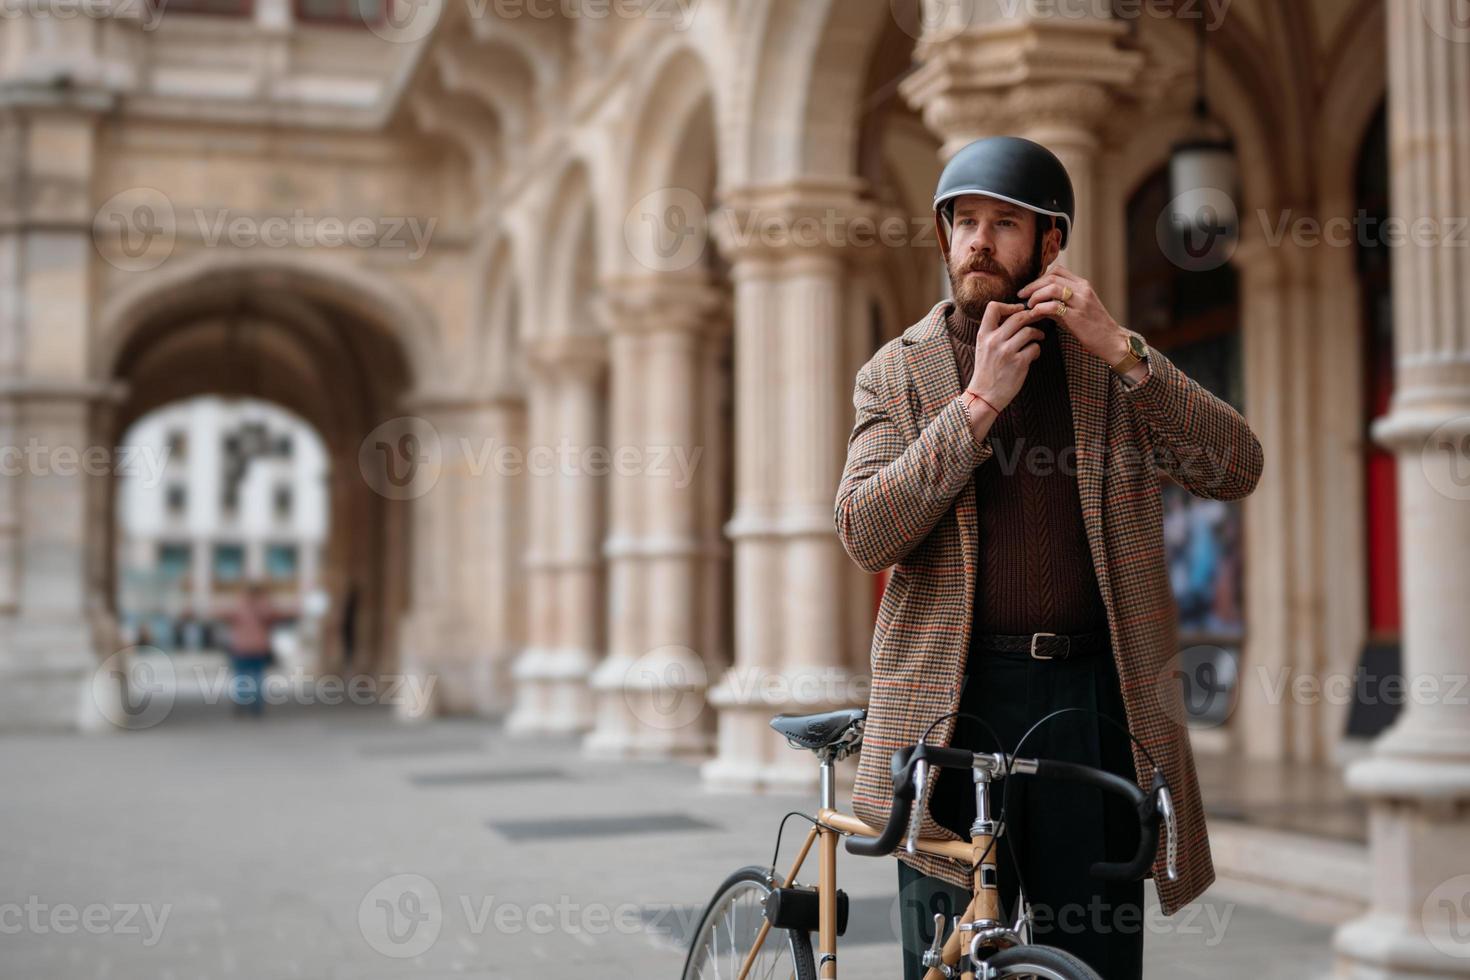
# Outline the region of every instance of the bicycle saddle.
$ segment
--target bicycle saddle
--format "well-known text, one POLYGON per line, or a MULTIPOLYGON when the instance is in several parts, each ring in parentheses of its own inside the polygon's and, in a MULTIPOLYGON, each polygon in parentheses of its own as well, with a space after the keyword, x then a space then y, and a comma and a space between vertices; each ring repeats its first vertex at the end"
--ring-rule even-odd
POLYGON ((792 746, 814 750, 823 748, 841 740, 853 726, 862 723, 866 716, 866 708, 854 708, 807 715, 777 715, 771 719, 770 726, 785 737, 792 746))

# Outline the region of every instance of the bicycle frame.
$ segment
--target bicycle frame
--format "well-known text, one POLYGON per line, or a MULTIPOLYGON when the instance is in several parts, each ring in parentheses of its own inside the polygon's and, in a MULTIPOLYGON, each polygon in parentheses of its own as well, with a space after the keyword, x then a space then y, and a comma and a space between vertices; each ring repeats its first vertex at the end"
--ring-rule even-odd
MULTIPOLYGON (((853 816, 833 808, 835 779, 833 761, 824 758, 821 763, 819 806, 815 821, 783 881, 792 886, 814 844, 818 844, 818 884, 819 912, 817 976, 822 980, 834 980, 837 976, 837 896, 836 873, 837 843, 845 835, 878 836, 880 832, 853 816)), ((976 769, 977 803, 981 803, 970 842, 920 838, 915 841, 915 850, 968 863, 973 867, 972 899, 960 919, 960 927, 987 922, 999 924, 998 880, 995 874, 994 825, 988 818, 988 794, 989 774, 976 769)), ((960 961, 962 936, 973 931, 959 928, 951 930, 940 953, 944 966, 953 968, 960 961)), ((770 921, 764 922, 761 927, 736 979, 745 980, 770 930, 770 921)), ((944 975, 936 965, 926 972, 923 980, 944 980, 944 975)), ((960 975, 964 980, 974 980, 974 973, 968 970, 960 975)))

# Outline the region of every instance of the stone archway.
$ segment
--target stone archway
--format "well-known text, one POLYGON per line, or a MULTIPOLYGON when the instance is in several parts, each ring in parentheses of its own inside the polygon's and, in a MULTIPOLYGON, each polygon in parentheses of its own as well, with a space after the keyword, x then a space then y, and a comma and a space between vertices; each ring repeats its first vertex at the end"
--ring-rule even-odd
MULTIPOLYGON (((322 667, 328 673, 379 675, 405 668, 399 638, 413 600, 410 585, 414 494, 388 488, 363 466, 362 447, 375 432, 386 445, 394 443, 404 402, 424 373, 435 341, 427 317, 395 290, 344 265, 270 259, 187 263, 115 295, 104 309, 94 370, 117 394, 92 414, 93 444, 114 446, 133 421, 166 404, 205 394, 262 399, 289 409, 315 428, 327 445, 331 526, 322 558, 322 582, 333 598, 325 632, 335 640, 341 605, 350 585, 358 591, 356 656, 344 664, 341 643, 324 643, 322 667)), ((117 480, 101 488, 87 524, 89 590, 109 625, 116 622, 114 499, 117 480)))

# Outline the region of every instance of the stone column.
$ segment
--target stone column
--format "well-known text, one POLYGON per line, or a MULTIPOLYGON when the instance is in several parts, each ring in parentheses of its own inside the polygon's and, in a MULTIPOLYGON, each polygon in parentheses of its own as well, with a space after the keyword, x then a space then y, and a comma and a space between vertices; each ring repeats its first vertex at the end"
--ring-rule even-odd
POLYGON ((791 752, 768 727, 769 717, 780 712, 807 713, 861 704, 867 689, 849 670, 850 646, 867 638, 851 636, 844 623, 846 561, 832 525, 832 509, 845 455, 851 378, 846 377, 843 332, 851 328, 845 302, 847 261, 875 239, 872 211, 852 197, 852 188, 803 185, 735 194, 716 231, 735 264, 736 298, 735 320, 737 441, 736 513, 727 530, 735 542, 736 661, 709 696, 720 709, 718 755, 705 767, 705 781, 714 788, 807 787, 815 778, 809 759, 791 752))
POLYGON ((516 685, 515 706, 507 724, 512 733, 567 733, 584 731, 592 726, 592 698, 588 683, 602 647, 602 587, 603 481, 591 469, 603 445, 602 384, 607 349, 600 335, 565 335, 539 339, 528 354, 535 368, 526 464, 532 501, 531 542, 527 557, 531 591, 531 620, 527 647, 512 669, 516 685))
POLYGON ((1242 355, 1247 386, 1245 412, 1261 442, 1266 459, 1260 486, 1244 503, 1245 553, 1250 556, 1251 570, 1245 581, 1249 634, 1237 684, 1238 699, 1231 725, 1231 740, 1252 757, 1324 763, 1326 752, 1319 720, 1323 707, 1291 696, 1297 676, 1318 678, 1329 668, 1323 645, 1324 555, 1320 507, 1316 501, 1323 484, 1320 405, 1326 367, 1318 351, 1329 342, 1334 320, 1323 318, 1316 266, 1321 257, 1288 236, 1273 244, 1258 221, 1244 223, 1241 242, 1231 260, 1240 273, 1242 355))
POLYGON ((712 408, 703 389, 702 360, 720 294, 697 276, 662 275, 618 282, 607 287, 608 316, 618 354, 613 383, 616 430, 611 445, 616 508, 621 524, 608 550, 619 558, 623 595, 611 614, 620 646, 593 679, 599 694, 599 728, 588 741, 589 752, 644 755, 699 754, 707 751, 712 720, 703 709, 708 672, 701 614, 705 556, 703 489, 707 480, 703 423, 712 408))
POLYGON ((524 406, 518 392, 506 390, 457 398, 435 396, 413 402, 436 432, 443 464, 437 483, 414 503, 419 527, 416 546, 424 566, 416 582, 415 626, 427 639, 416 643, 415 661, 437 676, 436 702, 439 712, 503 715, 511 704, 510 660, 522 644, 523 579, 519 572, 521 555, 516 522, 523 485, 524 406))
POLYGON ((1470 717, 1463 681, 1470 671, 1470 580, 1466 560, 1470 547, 1470 251, 1454 245, 1453 229, 1470 213, 1470 183, 1450 176, 1470 172, 1470 87, 1445 81, 1470 78, 1470 31, 1451 19, 1450 5, 1388 4, 1387 20, 1390 159, 1394 215, 1408 222, 1406 241, 1393 250, 1395 391, 1388 414, 1374 425, 1374 437, 1397 454, 1401 548, 1405 703, 1399 719, 1377 740, 1371 753, 1347 769, 1348 786, 1370 800, 1370 864, 1373 877, 1368 914, 1340 928, 1335 937, 1340 975, 1359 979, 1470 976, 1470 941, 1467 925, 1470 890, 1470 717))
MULTIPOLYGON (((593 756, 616 758, 633 754, 637 721, 623 695, 623 684, 643 650, 647 627, 646 577, 641 562, 640 545, 645 514, 640 474, 614 467, 609 475, 609 527, 603 550, 608 576, 607 617, 609 652, 594 674, 591 682, 596 696, 596 723, 584 743, 584 751, 593 756)), ((643 352, 644 338, 631 321, 621 318, 617 304, 610 301, 604 309, 610 354, 609 445, 615 455, 619 446, 637 446, 648 406, 643 394, 647 386, 647 362, 643 352)))
POLYGON ((69 92, 11 87, 0 115, 0 312, 0 484, 0 729, 111 728, 107 718, 119 718, 120 700, 98 703, 88 682, 99 663, 97 646, 112 634, 106 596, 97 595, 91 575, 91 550, 106 546, 93 503, 112 471, 96 430, 94 404, 111 394, 92 374, 91 306, 94 249, 90 198, 96 118, 110 106, 110 98, 83 88, 69 92))

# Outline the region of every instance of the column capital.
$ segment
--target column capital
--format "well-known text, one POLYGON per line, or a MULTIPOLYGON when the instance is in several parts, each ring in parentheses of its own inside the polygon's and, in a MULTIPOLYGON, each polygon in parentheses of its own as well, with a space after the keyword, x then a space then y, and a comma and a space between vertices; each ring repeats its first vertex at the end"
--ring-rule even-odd
POLYGON ((608 332, 613 334, 644 335, 658 333, 673 333, 695 337, 719 334, 728 316, 729 297, 702 275, 653 274, 620 278, 606 281, 600 291, 602 301, 598 310, 599 318, 608 332))
MULTIPOLYGON (((1312 268, 1314 256, 1310 247, 1295 238, 1289 230, 1278 236, 1265 222, 1270 212, 1257 211, 1249 215, 1240 213, 1238 239, 1229 257, 1229 262, 1243 275, 1251 276, 1256 288, 1271 288, 1278 285, 1310 282, 1313 273, 1312 268)), ((1282 208, 1281 213, 1303 214, 1308 212, 1282 208)))
POLYGON ((973 24, 922 38, 915 54, 922 64, 900 84, 900 95, 924 117, 926 124, 944 138, 946 157, 970 140, 996 134, 1059 126, 1091 133, 1102 133, 1143 66, 1143 54, 1116 46, 1125 27, 1111 18, 1031 17, 973 24))
POLYGON ((865 184, 855 179, 848 181, 793 181, 772 185, 750 185, 726 190, 720 195, 724 203, 711 215, 711 231, 722 253, 734 263, 779 263, 808 261, 828 264, 879 258, 885 245, 907 243, 913 233, 907 218, 897 210, 860 197, 865 184))
POLYGON ((592 377, 605 368, 607 360, 607 346, 605 336, 599 333, 576 333, 535 337, 527 343, 525 348, 528 364, 535 370, 543 373, 592 377))

